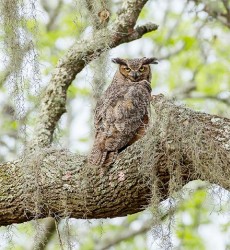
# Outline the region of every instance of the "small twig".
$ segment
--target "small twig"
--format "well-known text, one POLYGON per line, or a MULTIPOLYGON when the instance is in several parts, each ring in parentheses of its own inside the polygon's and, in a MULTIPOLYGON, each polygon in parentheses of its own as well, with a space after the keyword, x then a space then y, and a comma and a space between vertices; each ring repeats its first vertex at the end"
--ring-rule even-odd
POLYGON ((61 250, 64 250, 63 244, 61 238, 60 232, 58 226, 58 222, 56 218, 55 219, 55 226, 58 237, 59 243, 61 250))
POLYGON ((227 20, 228 24, 230 24, 230 5, 228 0, 222 0, 222 2, 226 10, 226 12, 225 16, 227 20))
POLYGON ((47 245, 50 241, 51 238, 56 231, 55 230, 55 221, 54 219, 50 217, 51 218, 46 218, 46 220, 44 222, 45 226, 44 233, 40 238, 40 242, 37 243, 37 249, 40 250, 44 250, 47 245))
POLYGON ((50 19, 46 27, 47 27, 47 31, 49 31, 53 29, 54 28, 54 24, 58 16, 62 6, 63 6, 63 0, 59 0, 57 5, 55 9, 53 10, 52 14, 49 15, 50 19))
POLYGON ((159 61, 162 60, 167 60, 176 55, 178 55, 182 50, 183 52, 184 47, 185 49, 185 45, 184 43, 181 47, 171 52, 164 56, 159 57, 158 59, 159 61))
POLYGON ((205 95, 193 96, 189 95, 186 97, 185 98, 200 99, 209 99, 224 103, 225 104, 229 106, 230 106, 230 98, 222 98, 217 95, 214 96, 210 95, 205 95))
POLYGON ((48 1, 44 0, 41 0, 40 2, 43 8, 47 13, 49 17, 49 21, 46 26, 47 31, 50 31, 54 29, 54 24, 58 16, 62 6, 63 6, 63 0, 58 0, 58 2, 56 6, 52 11, 52 9, 49 4, 48 1))

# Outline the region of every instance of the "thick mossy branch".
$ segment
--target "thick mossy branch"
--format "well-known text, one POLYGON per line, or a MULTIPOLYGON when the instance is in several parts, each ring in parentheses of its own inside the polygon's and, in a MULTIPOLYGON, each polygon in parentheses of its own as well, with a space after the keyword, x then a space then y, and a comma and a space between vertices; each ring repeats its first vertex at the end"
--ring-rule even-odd
POLYGON ((24 156, 22 161, 0 165, 0 225, 6 225, 28 221, 37 218, 42 218, 50 216, 67 216, 75 218, 103 218, 121 216, 138 212, 144 209, 152 202, 158 202, 167 198, 175 191, 180 189, 183 185, 194 179, 201 179, 222 186, 230 191, 230 119, 223 118, 193 111, 166 101, 163 97, 154 97, 153 102, 153 121, 146 136, 122 152, 114 165, 107 169, 103 169, 88 165, 85 157, 73 154, 64 150, 49 149, 39 150, 24 156))
POLYGON ((40 113, 38 117, 37 127, 35 128, 36 134, 34 138, 34 146, 44 147, 50 145, 55 127, 61 116, 66 110, 66 97, 67 89, 80 71, 85 67, 87 63, 100 56, 102 53, 123 43, 129 42, 142 37, 146 33, 157 29, 158 26, 154 24, 148 24, 134 29, 136 22, 140 12, 147 1, 147 0, 128 0, 123 1, 123 5, 115 21, 106 27, 93 32, 92 36, 87 39, 76 42, 73 46, 63 58, 59 60, 59 62, 55 70, 54 70, 52 78, 41 101, 40 113))

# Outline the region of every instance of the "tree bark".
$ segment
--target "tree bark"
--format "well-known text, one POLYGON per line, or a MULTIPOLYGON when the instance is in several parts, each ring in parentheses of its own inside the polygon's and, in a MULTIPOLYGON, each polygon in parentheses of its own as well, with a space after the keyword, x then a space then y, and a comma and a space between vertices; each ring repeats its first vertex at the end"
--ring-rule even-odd
POLYGON ((230 123, 229 119, 198 112, 173 104, 161 96, 154 96, 153 101, 152 123, 145 137, 138 141, 119 154, 117 161, 108 168, 97 168, 88 164, 85 156, 75 155, 67 151, 49 148, 28 153, 20 160, 0 165, 0 225, 25 222, 33 219, 51 216, 79 218, 102 218, 123 216, 143 210, 152 202, 158 202, 167 198, 175 191, 180 190, 183 185, 194 179, 200 179, 217 184, 229 190, 230 186, 230 123))

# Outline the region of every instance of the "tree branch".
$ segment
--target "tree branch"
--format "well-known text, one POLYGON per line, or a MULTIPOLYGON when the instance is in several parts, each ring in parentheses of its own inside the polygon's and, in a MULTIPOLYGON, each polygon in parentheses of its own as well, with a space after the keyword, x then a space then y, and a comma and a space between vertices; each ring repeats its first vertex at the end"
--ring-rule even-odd
POLYGON ((123 43, 129 42, 142 37, 146 33, 157 29, 158 26, 154 24, 148 24, 134 28, 137 19, 140 12, 147 1, 148 0, 125 0, 123 5, 114 23, 107 27, 99 30, 92 34, 93 35, 89 39, 76 42, 68 52, 59 62, 54 72, 51 80, 41 101, 41 108, 37 125, 35 129, 36 133, 33 146, 37 146, 44 147, 49 145, 52 140, 53 133, 57 123, 62 115, 66 110, 66 93, 69 86, 72 82, 77 74, 84 68, 87 63, 100 56, 104 52, 123 43))
POLYGON ((102 169, 87 164, 86 157, 72 154, 66 150, 47 149, 35 151, 26 156, 21 160, 0 165, 0 225, 25 222, 37 218, 44 218, 50 216, 81 218, 102 218, 122 216, 144 210, 153 201, 157 203, 167 198, 176 191, 180 190, 183 185, 194 179, 201 179, 221 186, 230 190, 230 119, 192 111, 167 101, 161 96, 154 96, 153 101, 153 123, 144 138, 138 141, 121 153, 115 164, 108 169, 102 169))
POLYGON ((116 234, 112 233, 111 238, 106 235, 98 242, 94 242, 95 248, 95 250, 106 250, 113 246, 114 246, 124 241, 134 237, 138 235, 143 234, 149 231, 151 231, 149 230, 160 223, 158 222, 162 223, 168 218, 174 214, 176 210, 176 206, 172 208, 168 209, 168 211, 164 213, 160 214, 160 218, 155 218, 142 222, 142 226, 137 230, 130 229, 130 227, 128 231, 126 227, 121 233, 120 231, 116 234))
POLYGON ((154 226, 152 221, 148 221, 144 223, 143 224, 140 229, 136 230, 132 230, 130 229, 125 231, 121 234, 120 230, 119 233, 114 235, 114 231, 111 239, 105 239, 107 240, 103 242, 103 239, 102 242, 98 247, 95 243, 95 249, 98 250, 106 250, 124 241, 134 237, 138 235, 146 233, 148 231, 154 226))
POLYGON ((228 28, 230 28, 230 8, 226 0, 222 0, 223 6, 224 7, 226 12, 223 12, 219 10, 218 6, 219 2, 218 1, 214 2, 210 2, 201 0, 190 0, 188 1, 192 1, 196 4, 200 4, 201 2, 204 6, 203 9, 208 15, 217 20, 221 23, 228 28), (215 4, 217 6, 212 6, 215 4))
POLYGON ((200 99, 208 99, 216 101, 221 102, 229 106, 230 106, 230 101, 229 97, 222 97, 219 95, 197 95, 197 96, 190 94, 186 95, 188 96, 184 96, 184 98, 200 99))

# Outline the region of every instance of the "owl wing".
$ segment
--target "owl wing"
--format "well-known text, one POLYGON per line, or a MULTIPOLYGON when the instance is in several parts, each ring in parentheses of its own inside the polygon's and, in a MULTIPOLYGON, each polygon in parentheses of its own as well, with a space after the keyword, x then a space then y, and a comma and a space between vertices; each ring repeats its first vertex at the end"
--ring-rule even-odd
POLYGON ((117 152, 128 144, 135 134, 137 130, 143 123, 143 118, 148 112, 149 103, 150 97, 150 93, 148 89, 142 85, 137 83, 135 86, 123 85, 118 88, 111 85, 111 87, 101 100, 99 101, 95 111, 95 130, 96 128, 95 140, 91 154, 90 162, 94 164, 99 165, 103 164, 106 159, 108 152, 117 152))
POLYGON ((100 123, 102 119, 105 119, 105 113, 109 112, 108 111, 108 108, 114 107, 116 104, 117 100, 119 100, 124 94, 126 90, 126 88, 124 87, 118 89, 116 85, 115 84, 111 84, 105 92, 101 98, 97 103, 95 109, 94 120, 94 124, 96 132, 97 132, 98 128, 99 125, 100 127, 100 123))

